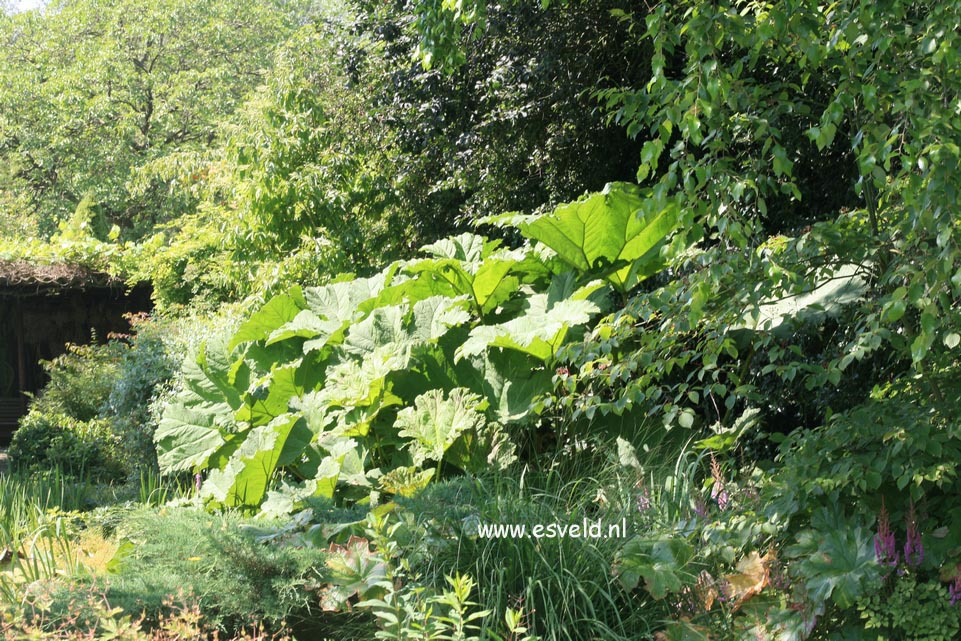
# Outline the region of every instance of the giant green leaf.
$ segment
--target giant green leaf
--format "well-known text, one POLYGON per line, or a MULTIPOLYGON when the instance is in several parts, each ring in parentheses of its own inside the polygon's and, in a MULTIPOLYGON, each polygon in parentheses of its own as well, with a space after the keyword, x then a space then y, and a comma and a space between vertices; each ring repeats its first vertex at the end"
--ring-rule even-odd
POLYGON ((302 395, 304 390, 299 384, 297 378, 300 361, 295 362, 274 368, 270 373, 254 382, 251 387, 245 395, 245 405, 239 409, 236 415, 237 420, 247 422, 256 425, 266 424, 276 417, 288 412, 291 399, 302 395))
POLYGON ((217 415, 206 411, 191 409, 175 401, 166 407, 154 437, 160 471, 166 474, 204 466, 210 456, 220 448, 225 442, 217 423, 217 415))
MULTIPOLYGON (((211 471, 202 489, 202 496, 211 498, 221 505, 228 507, 242 506, 254 507, 260 504, 266 493, 269 482, 276 470, 289 437, 300 418, 292 413, 278 417, 268 424, 250 430, 241 446, 236 450, 223 469, 215 469, 211 471)), ((289 451, 284 458, 291 459, 289 451)))
POLYGON ((485 352, 459 361, 450 373, 454 382, 484 396, 489 403, 488 412, 497 422, 505 424, 522 422, 528 418, 535 400, 552 389, 551 373, 543 368, 532 368, 530 358, 515 350, 485 350, 485 352))
POLYGON ((602 276, 621 292, 625 291, 663 268, 660 251, 668 237, 680 225, 681 217, 676 205, 661 202, 632 183, 609 183, 602 192, 591 194, 577 201, 559 206, 551 213, 544 215, 498 217, 491 220, 516 226, 523 234, 548 246, 563 260, 583 273, 602 276))
POLYGON ((268 339, 271 333, 293 320, 307 305, 302 290, 295 286, 289 292, 275 296, 256 312, 236 331, 229 345, 230 349, 242 343, 268 339))
POLYGON ((386 274, 382 273, 368 278, 361 278, 335 283, 319 287, 307 288, 304 293, 307 308, 319 318, 330 321, 336 321, 345 323, 353 321, 364 314, 359 309, 361 304, 376 297, 385 287, 386 274))
POLYGON ((234 368, 224 341, 220 338, 215 338, 200 345, 195 353, 188 355, 183 366, 183 381, 185 389, 181 399, 187 405, 196 408, 201 408, 213 414, 225 415, 239 408, 242 404, 240 384, 246 386, 244 380, 237 381, 238 370, 234 368))
POLYGON ((398 412, 395 424, 401 437, 410 439, 408 447, 415 465, 421 466, 427 460, 440 462, 448 448, 465 432, 472 430, 479 430, 486 422, 482 411, 477 408, 482 398, 463 388, 454 388, 446 399, 442 390, 429 390, 415 399, 413 407, 408 407, 398 412))
POLYGON ((405 327, 406 307, 401 305, 394 305, 375 309, 363 320, 350 326, 343 347, 347 352, 361 356, 374 352, 380 348, 391 344, 402 345, 410 341, 410 336, 405 327))
POLYGON ((495 309, 514 294, 520 286, 520 278, 513 273, 528 255, 525 250, 513 251, 503 250, 491 253, 496 243, 483 243, 482 237, 466 234, 426 247, 433 250, 436 258, 421 260, 410 264, 404 270, 417 276, 415 282, 399 286, 423 290, 420 299, 425 298, 424 293, 447 295, 451 297, 466 296, 477 314, 482 317, 495 309))
POLYGON ((368 405, 381 394, 385 386, 385 378, 390 372, 404 369, 408 366, 410 358, 409 346, 387 344, 365 355, 363 359, 348 358, 330 368, 326 384, 317 394, 317 399, 326 405, 347 408, 368 405))
POLYGON ((452 237, 446 238, 422 247, 421 251, 432 254, 436 258, 447 258, 469 263, 478 263, 498 245, 500 241, 490 241, 482 236, 468 232, 452 237))
POLYGON ((529 299, 527 310, 522 316, 497 325, 482 325, 473 329, 468 338, 456 353, 456 360, 481 354, 490 347, 501 347, 519 351, 530 355, 543 362, 551 360, 564 342, 570 328, 586 324, 592 316, 600 311, 599 307, 591 301, 582 299, 568 299, 559 301, 551 305, 548 294, 536 294, 529 299))
POLYGON ((233 431, 234 412, 242 406, 241 392, 235 385, 239 384, 246 387, 246 380, 237 380, 237 373, 230 364, 226 346, 223 340, 214 339, 200 345, 196 353, 186 357, 183 369, 184 388, 165 408, 154 437, 161 469, 171 472, 191 469, 205 464, 208 458, 224 444, 223 432, 233 431))
POLYGON ((269 334, 266 340, 266 346, 295 337, 310 338, 323 337, 325 342, 343 328, 344 323, 338 320, 329 320, 318 317, 312 310, 302 310, 291 320, 269 334))
POLYGON ((413 317, 412 338, 419 341, 434 341, 445 335, 451 328, 465 324, 470 321, 470 316, 465 307, 465 300, 461 298, 454 299, 443 296, 435 296, 416 302, 413 307, 413 317))

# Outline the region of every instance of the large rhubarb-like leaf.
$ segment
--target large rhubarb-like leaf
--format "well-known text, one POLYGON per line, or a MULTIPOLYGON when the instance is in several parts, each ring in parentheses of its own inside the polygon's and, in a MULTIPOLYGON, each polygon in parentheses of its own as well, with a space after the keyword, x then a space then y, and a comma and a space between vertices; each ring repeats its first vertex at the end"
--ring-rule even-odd
POLYGON ((466 324, 470 321, 470 315, 467 311, 464 298, 449 298, 445 296, 434 296, 415 303, 413 307, 413 317, 412 338, 419 341, 434 341, 445 335, 451 328, 466 324))
POLYGON ((469 233, 464 233, 457 236, 446 238, 421 248, 421 251, 431 254, 436 258, 448 258, 470 263, 478 263, 499 245, 499 241, 491 241, 480 235, 469 233))
POLYGON ((188 470, 205 465, 210 456, 226 443, 217 424, 218 415, 209 412, 194 410, 175 400, 165 410, 155 435, 155 443, 160 469, 164 474, 188 470))
POLYGON ((243 404, 238 385, 246 386, 247 368, 233 369, 229 363, 229 353, 223 341, 214 340, 200 345, 197 352, 188 356, 183 367, 184 389, 166 406, 154 438, 160 467, 164 473, 187 470, 205 465, 208 459, 225 444, 224 433, 234 431, 234 414, 243 404))
POLYGON ((610 183, 599 193, 591 194, 577 201, 559 206, 550 214, 526 216, 510 215, 492 218, 491 222, 515 226, 525 235, 553 249, 561 259, 581 272, 604 277, 619 291, 624 292, 664 267, 660 252, 668 237, 680 225, 681 217, 676 205, 660 202, 652 197, 649 192, 629 183, 610 183))
POLYGON ((550 294, 538 294, 530 297, 526 311, 522 316, 497 325, 482 325, 473 329, 468 338, 456 353, 456 360, 481 354, 490 347, 502 347, 526 353, 545 363, 551 360, 565 341, 568 331, 572 328, 586 324, 601 309, 586 297, 596 290, 595 283, 569 298, 555 301, 550 294))
POLYGON ((244 441, 223 468, 212 470, 202 489, 202 495, 214 499, 217 503, 227 507, 259 505, 266 493, 269 482, 282 458, 291 459, 290 449, 285 453, 285 447, 289 438, 295 427, 302 419, 292 414, 286 414, 273 420, 270 424, 251 429, 244 441))
POLYGON ((415 465, 421 466, 427 460, 440 462, 448 449, 464 432, 480 430, 486 422, 483 413, 478 407, 481 401, 481 397, 464 388, 454 388, 446 399, 442 390, 431 390, 417 397, 413 407, 408 407, 398 412, 395 426, 400 428, 400 437, 410 439, 408 447, 415 465))
POLYGON ((235 333, 229 347, 232 348, 243 343, 267 339, 271 333, 293 320, 307 305, 300 287, 294 287, 288 292, 274 297, 248 319, 235 333))

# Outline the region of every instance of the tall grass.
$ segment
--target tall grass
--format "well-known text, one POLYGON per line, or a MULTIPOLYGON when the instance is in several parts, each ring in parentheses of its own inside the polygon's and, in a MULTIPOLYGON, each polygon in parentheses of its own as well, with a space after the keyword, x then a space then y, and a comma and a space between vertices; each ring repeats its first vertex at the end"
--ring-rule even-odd
POLYGON ((661 621, 669 616, 664 603, 655 601, 642 590, 624 591, 613 570, 615 556, 630 536, 642 536, 662 522, 672 523, 688 508, 697 489, 693 484, 701 462, 696 454, 667 447, 640 452, 641 469, 620 463, 615 445, 609 443, 577 452, 567 451, 516 474, 489 475, 476 479, 460 479, 430 487, 420 497, 405 502, 420 523, 428 525, 423 544, 429 552, 412 561, 414 571, 440 589, 445 576, 461 573, 473 576, 479 589, 475 599, 494 612, 520 608, 526 613, 525 626, 544 641, 622 641, 652 638, 661 621), (604 536, 609 525, 628 523, 626 536, 605 538, 566 537, 546 538, 480 538, 468 524, 471 520, 489 524, 581 524, 585 519, 594 524, 600 519, 604 536))
POLYGON ((84 509, 92 489, 88 483, 65 475, 57 468, 42 474, 23 474, 15 472, 0 474, 0 549, 17 550, 50 520, 48 514, 52 512, 64 512, 84 509))
POLYGON ((91 487, 86 483, 65 475, 57 468, 42 474, 0 473, 0 551, 4 556, 4 563, 0 568, 0 603, 15 605, 24 597, 23 587, 55 576, 75 576, 83 571, 81 560, 62 513, 81 509, 86 505, 91 487))

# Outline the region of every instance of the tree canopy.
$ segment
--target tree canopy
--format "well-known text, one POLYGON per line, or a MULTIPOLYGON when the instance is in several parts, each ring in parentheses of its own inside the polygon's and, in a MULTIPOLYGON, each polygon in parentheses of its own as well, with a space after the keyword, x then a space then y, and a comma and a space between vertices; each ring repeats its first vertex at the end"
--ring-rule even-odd
POLYGON ((270 64, 273 48, 307 18, 309 3, 288 2, 247 4, 227 0, 208 3, 74 0, 49 4, 43 11, 28 11, 0 18, 0 153, 4 168, 0 180, 3 228, 16 233, 48 235, 87 197, 96 213, 96 231, 102 235, 115 223, 130 237, 138 237, 190 208, 192 203, 169 189, 169 174, 156 166, 176 155, 203 149, 219 139, 221 124, 261 81, 270 64))

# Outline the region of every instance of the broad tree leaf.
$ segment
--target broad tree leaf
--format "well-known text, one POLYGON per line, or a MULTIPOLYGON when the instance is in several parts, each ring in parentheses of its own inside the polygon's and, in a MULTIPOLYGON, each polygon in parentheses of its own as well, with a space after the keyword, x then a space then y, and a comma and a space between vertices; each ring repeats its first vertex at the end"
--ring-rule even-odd
POLYGON ((395 425, 400 431, 400 437, 410 439, 408 447, 415 465, 420 466, 427 460, 440 462, 447 450, 461 434, 470 430, 479 430, 486 422, 482 411, 477 408, 482 398, 463 388, 455 388, 445 400, 443 390, 429 390, 415 399, 413 407, 408 407, 398 412, 395 425))

